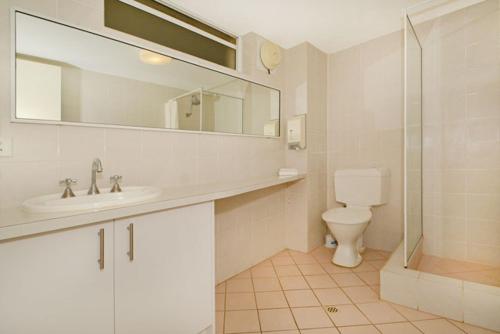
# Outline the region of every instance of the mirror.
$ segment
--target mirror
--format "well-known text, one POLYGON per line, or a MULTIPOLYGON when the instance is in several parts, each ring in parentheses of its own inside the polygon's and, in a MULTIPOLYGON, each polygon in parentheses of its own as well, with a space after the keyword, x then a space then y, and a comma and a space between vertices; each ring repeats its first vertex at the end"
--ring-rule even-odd
POLYGON ((40 121, 84 123, 227 133, 279 137, 280 94, 278 90, 254 83, 109 38, 20 12, 15 12, 16 102, 15 115, 17 119, 40 121))

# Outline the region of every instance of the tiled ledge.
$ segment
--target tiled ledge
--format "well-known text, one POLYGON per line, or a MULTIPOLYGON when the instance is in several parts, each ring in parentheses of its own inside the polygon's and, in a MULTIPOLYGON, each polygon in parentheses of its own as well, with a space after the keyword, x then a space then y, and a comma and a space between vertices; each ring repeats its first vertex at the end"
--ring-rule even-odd
POLYGON ((305 178, 305 173, 296 176, 282 177, 275 176, 227 183, 222 183, 164 189, 161 196, 152 200, 130 205, 118 206, 104 209, 52 214, 34 214, 28 213, 19 208, 0 211, 0 241, 4 240, 80 226, 158 211, 226 198, 278 185, 296 181, 305 178))
POLYGON ((500 287, 491 286, 423 272, 403 268, 403 243, 401 243, 381 271, 381 299, 389 301, 423 311, 436 314, 456 320, 493 330, 500 331, 500 287))

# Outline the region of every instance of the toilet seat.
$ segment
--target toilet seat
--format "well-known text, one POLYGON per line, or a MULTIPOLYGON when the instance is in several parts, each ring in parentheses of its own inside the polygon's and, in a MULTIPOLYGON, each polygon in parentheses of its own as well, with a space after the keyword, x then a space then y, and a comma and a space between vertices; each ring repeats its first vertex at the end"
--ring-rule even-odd
POLYGON ((363 224, 368 222, 371 220, 372 216, 371 210, 368 208, 358 208, 346 207, 344 208, 337 208, 331 209, 323 213, 322 216, 323 220, 329 223, 344 224, 348 225, 357 224, 363 224))

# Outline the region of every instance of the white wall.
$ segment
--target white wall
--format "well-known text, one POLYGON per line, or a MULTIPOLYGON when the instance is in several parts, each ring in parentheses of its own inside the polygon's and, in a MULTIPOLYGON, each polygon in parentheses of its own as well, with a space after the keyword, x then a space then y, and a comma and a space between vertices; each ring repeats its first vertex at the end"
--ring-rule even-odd
POLYGON ((387 250, 394 250, 402 238, 403 218, 402 198, 403 194, 402 171, 403 156, 402 89, 401 71, 402 67, 402 34, 397 32, 370 41, 329 56, 328 71, 328 138, 327 142, 328 152, 328 207, 341 206, 335 201, 334 184, 334 173, 336 169, 352 168, 383 167, 389 168, 391 173, 390 201, 386 204, 373 209, 373 218, 364 234, 366 246, 373 248, 387 250))
POLYGON ((286 210, 288 227, 287 232, 287 244, 291 248, 303 251, 309 251, 321 245, 326 231, 325 225, 320 216, 326 209, 326 156, 326 135, 327 67, 327 55, 307 42, 287 50, 285 60, 286 72, 286 95, 283 101, 286 111, 286 119, 292 118, 297 115, 306 114, 306 149, 300 151, 286 150, 286 162, 289 167, 294 167, 307 174, 307 179, 290 186, 287 190, 287 203, 286 210))
POLYGON ((488 0, 475 5, 418 26, 419 38, 423 45, 424 135, 424 250, 426 254, 500 266, 500 66, 500 3, 496 0, 488 0))
POLYGON ((16 104, 17 108, 16 113, 17 117, 31 119, 61 120, 61 67, 53 65, 40 63, 23 59, 16 59, 16 91, 18 92, 16 96, 16 104))

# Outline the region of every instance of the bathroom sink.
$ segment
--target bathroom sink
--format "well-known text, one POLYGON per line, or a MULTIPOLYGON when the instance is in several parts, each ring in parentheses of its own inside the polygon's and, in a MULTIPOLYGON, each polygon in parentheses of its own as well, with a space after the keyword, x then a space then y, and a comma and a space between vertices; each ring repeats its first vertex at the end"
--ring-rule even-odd
POLYGON ((75 191, 75 197, 62 199, 60 193, 36 197, 25 201, 22 205, 26 211, 34 213, 51 213, 101 209, 109 207, 142 202, 159 197, 162 193, 161 189, 154 187, 123 187, 121 192, 110 193, 110 188, 104 188, 100 190, 100 194, 92 195, 87 195, 87 190, 75 191))

